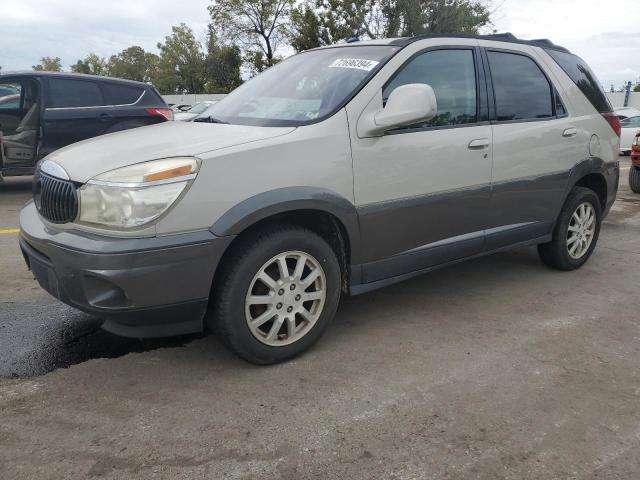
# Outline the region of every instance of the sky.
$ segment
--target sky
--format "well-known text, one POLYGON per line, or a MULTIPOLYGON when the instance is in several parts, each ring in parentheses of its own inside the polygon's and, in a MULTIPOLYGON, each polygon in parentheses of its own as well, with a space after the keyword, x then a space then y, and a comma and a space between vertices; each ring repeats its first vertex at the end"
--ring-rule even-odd
MULTIPOLYGON (((208 0, 43 0, 0 0, 0 65, 4 71, 30 69, 44 56, 61 57, 65 69, 90 52, 107 57, 132 45, 138 45, 149 51, 156 51, 156 43, 171 33, 171 26, 183 22, 191 26, 199 39, 204 41, 209 18, 207 10, 208 0)), ((494 28, 500 32, 510 32, 524 39, 547 38, 581 56, 589 63, 607 91, 611 84, 621 86, 624 81, 640 81, 640 0, 617 0, 608 4, 599 0, 492 0, 494 28)))

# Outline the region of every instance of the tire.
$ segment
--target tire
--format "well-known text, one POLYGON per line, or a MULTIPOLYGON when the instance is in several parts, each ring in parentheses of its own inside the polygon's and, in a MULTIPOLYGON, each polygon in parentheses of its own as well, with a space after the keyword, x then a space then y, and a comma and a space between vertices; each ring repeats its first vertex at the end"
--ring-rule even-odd
POLYGON ((591 256, 598 240, 601 224, 601 205, 598 197, 592 190, 582 187, 575 187, 570 193, 557 219, 551 242, 539 245, 538 250, 540 257, 545 264, 555 269, 567 271, 574 270, 581 267, 591 256), (584 227, 577 221, 583 211, 592 213, 593 223, 586 221, 584 227), (584 206, 584 210, 577 211, 584 206), (579 217, 574 217, 575 213, 579 217))
POLYGON ((242 358, 254 364, 265 365, 282 362, 300 354, 309 348, 318 340, 335 316, 341 293, 341 269, 335 252, 327 242, 315 233, 307 229, 294 226, 280 226, 258 231, 240 239, 225 258, 214 282, 211 306, 207 319, 207 324, 228 348, 242 358), (281 257, 287 266, 289 276, 282 282, 281 257), (296 268, 303 259, 304 271, 298 276, 296 268), (263 302, 251 303, 251 299, 267 299, 269 303, 263 302), (303 283, 312 278, 313 271, 316 279, 308 286, 303 283), (315 298, 305 302, 304 298, 315 298), (290 282, 289 277, 297 278, 290 282))
POLYGON ((631 190, 635 193, 640 193, 640 168, 636 167, 632 165, 629 171, 629 185, 631 190))

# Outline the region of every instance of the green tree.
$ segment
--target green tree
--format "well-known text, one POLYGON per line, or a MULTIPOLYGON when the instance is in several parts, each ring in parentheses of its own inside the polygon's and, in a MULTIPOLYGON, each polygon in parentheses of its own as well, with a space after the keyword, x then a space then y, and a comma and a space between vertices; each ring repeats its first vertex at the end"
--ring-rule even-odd
POLYGON ((201 44, 196 40, 191 28, 182 23, 178 26, 173 26, 171 35, 165 37, 165 42, 157 44, 160 53, 157 72, 154 82, 162 93, 203 93, 206 82, 205 65, 205 58, 201 44))
POLYGON ((40 59, 40 63, 32 67, 34 71, 46 71, 61 72, 62 70, 61 60, 60 57, 44 57, 40 59))
POLYGON ((94 53, 90 53, 83 59, 79 59, 75 64, 71 66, 71 71, 75 73, 79 73, 95 75, 107 75, 107 63, 105 59, 99 56, 94 53))
POLYGON ((242 82, 241 73, 242 60, 241 51, 238 46, 230 46, 219 44, 212 25, 209 25, 209 29, 207 41, 207 51, 205 60, 206 82, 205 88, 208 93, 227 93, 239 86, 242 82))
POLYGON ((240 45, 245 54, 245 61, 252 70, 259 72, 279 62, 278 47, 287 41, 288 35, 288 23, 291 10, 294 0, 212 0, 212 4, 208 7, 213 27, 227 43, 240 45))
POLYGON ((132 46, 125 49, 119 53, 110 57, 106 67, 106 71, 109 76, 144 82, 148 82, 153 81, 157 74, 157 70, 159 59, 157 55, 146 51, 139 46, 132 46))
POLYGON ((640 83, 638 83, 633 89, 634 92, 640 92, 640 83))
POLYGON ((290 38, 292 46, 298 51, 316 46, 331 44, 354 36, 371 39, 387 37, 410 36, 431 33, 478 33, 479 29, 491 24, 490 17, 491 13, 485 0, 316 0, 314 7, 304 6, 297 6, 291 16, 290 38))

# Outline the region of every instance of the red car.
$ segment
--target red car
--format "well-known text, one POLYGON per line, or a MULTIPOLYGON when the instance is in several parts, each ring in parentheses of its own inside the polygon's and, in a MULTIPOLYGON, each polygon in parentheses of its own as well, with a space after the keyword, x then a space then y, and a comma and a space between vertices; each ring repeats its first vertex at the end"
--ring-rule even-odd
POLYGON ((632 164, 630 168, 629 177, 629 182, 631 190, 636 193, 640 193, 640 132, 635 137, 634 141, 632 145, 631 160, 632 164))

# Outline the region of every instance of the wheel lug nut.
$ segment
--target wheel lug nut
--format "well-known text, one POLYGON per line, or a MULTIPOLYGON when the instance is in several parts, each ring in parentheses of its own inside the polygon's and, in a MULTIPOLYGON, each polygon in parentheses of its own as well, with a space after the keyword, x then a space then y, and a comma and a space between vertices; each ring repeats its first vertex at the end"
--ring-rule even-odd
POLYGON ((290 313, 293 309, 290 305, 287 309, 287 312, 290 313))
POLYGON ((277 309, 281 309, 283 305, 281 304, 283 303, 278 303, 276 307, 277 309))
POLYGON ((295 284, 291 284, 290 289, 290 290, 294 291, 292 290, 295 290, 296 287, 295 284))
POLYGON ((301 299, 301 295, 297 294, 299 295, 296 295, 295 300, 298 301, 301 299))
POLYGON ((284 289, 280 289, 278 292, 279 295, 283 295, 284 293, 284 289))

